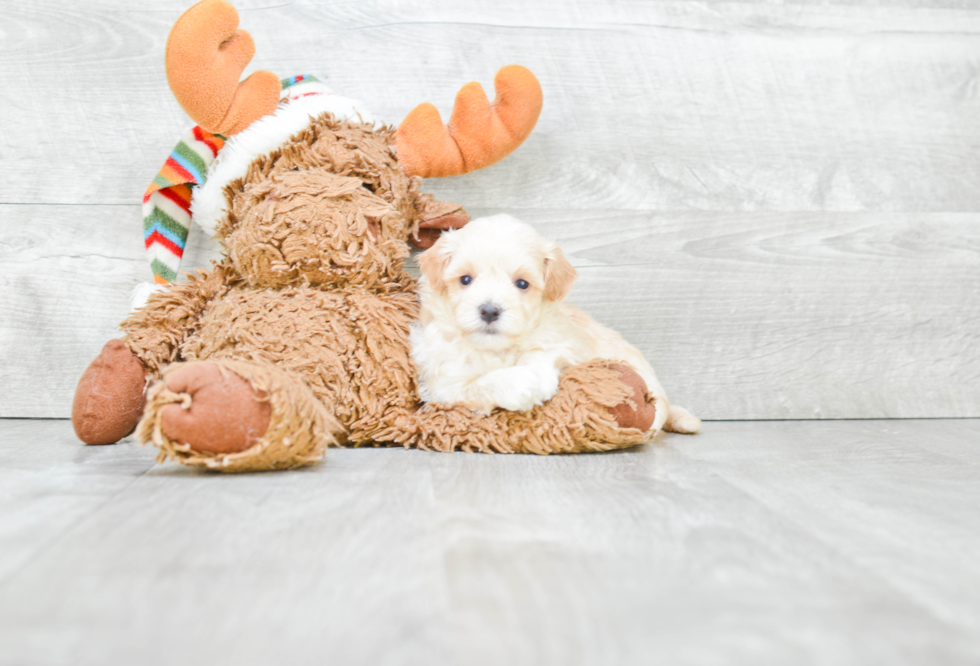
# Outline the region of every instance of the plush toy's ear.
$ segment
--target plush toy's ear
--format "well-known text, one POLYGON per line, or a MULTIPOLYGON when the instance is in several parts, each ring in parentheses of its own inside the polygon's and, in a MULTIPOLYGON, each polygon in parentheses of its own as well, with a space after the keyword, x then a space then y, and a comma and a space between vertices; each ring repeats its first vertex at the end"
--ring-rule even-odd
POLYGON ((427 250, 419 255, 417 259, 420 270, 430 286, 436 292, 442 292, 445 288, 445 283, 443 278, 444 272, 451 258, 443 237, 427 250))
POLYGON ((448 126, 443 124, 439 113, 432 104, 422 104, 409 113, 397 130, 395 140, 400 164, 407 174, 425 177, 437 177, 463 174, 486 167, 498 161, 516 149, 532 131, 541 112, 543 98, 540 85, 533 73, 520 65, 508 65, 498 71, 494 80, 497 96, 491 105, 480 84, 475 82, 468 83, 458 92, 448 126))
POLYGON ((261 70, 255 72, 239 85, 239 77, 254 55, 254 43, 248 33, 238 29, 239 19, 234 7, 223 0, 203 0, 186 11, 172 27, 166 46, 166 69, 169 85, 175 97, 187 114, 206 131, 226 136, 239 132, 256 120, 273 112, 278 104, 281 85, 279 78, 273 73, 261 70))
POLYGON ((553 246, 549 251, 545 259, 545 285, 544 289, 545 297, 551 301, 557 301, 563 299, 570 290, 578 273, 564 255, 560 248, 553 246))
POLYGON ((464 211, 460 213, 455 213, 424 221, 419 224, 419 231, 418 236, 411 236, 409 240, 414 245, 420 249, 426 249, 431 248, 441 235, 443 231, 459 229, 465 226, 470 219, 469 215, 464 211))

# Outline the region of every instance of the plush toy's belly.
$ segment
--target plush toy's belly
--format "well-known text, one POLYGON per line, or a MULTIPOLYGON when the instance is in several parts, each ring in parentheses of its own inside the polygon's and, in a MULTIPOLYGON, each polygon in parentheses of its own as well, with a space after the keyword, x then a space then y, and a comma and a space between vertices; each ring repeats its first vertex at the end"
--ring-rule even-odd
POLYGON ((414 408, 417 401, 414 365, 411 360, 408 336, 409 324, 417 315, 417 298, 411 291, 382 294, 366 290, 324 291, 303 287, 281 291, 237 289, 211 304, 200 321, 199 327, 179 349, 184 360, 200 360, 228 358, 266 363, 297 373, 306 381, 319 399, 349 428, 361 419, 372 420, 391 407, 414 408))

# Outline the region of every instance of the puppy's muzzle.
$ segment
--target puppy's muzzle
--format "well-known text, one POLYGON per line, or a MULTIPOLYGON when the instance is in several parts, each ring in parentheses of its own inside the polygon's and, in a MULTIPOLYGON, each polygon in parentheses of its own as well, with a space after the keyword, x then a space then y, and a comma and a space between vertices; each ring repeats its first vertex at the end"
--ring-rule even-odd
POLYGON ((502 311, 500 307, 488 302, 483 304, 479 308, 480 318, 489 325, 499 319, 502 311))

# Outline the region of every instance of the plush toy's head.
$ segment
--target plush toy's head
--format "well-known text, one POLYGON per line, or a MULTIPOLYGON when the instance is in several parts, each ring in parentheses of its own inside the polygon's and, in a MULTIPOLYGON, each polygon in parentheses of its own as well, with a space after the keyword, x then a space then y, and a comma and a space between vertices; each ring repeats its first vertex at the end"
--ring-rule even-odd
POLYGON ((220 230, 232 265, 251 286, 272 288, 305 283, 315 286, 351 284, 373 287, 392 279, 408 252, 406 243, 407 227, 404 217, 389 203, 368 189, 360 179, 335 175, 320 168, 277 173, 234 199, 231 223, 220 230))
MULTIPOLYGON (((298 76, 280 80, 268 71, 257 71, 240 83, 238 79, 254 52, 253 40, 238 27, 238 12, 224 0, 203 0, 184 13, 171 29, 166 51, 167 79, 177 100, 199 124, 180 141, 143 196, 143 237, 156 285, 166 285, 177 278, 192 218, 208 235, 217 234, 225 240, 231 262, 252 285, 279 286, 295 283, 327 284, 342 279, 366 283, 384 282, 406 251, 386 244, 395 235, 422 248, 429 247, 443 230, 461 227, 469 219, 462 207, 419 193, 419 178, 462 174, 490 165, 515 150, 531 132, 541 111, 541 88, 533 74, 518 64, 501 67, 493 81, 498 94, 491 104, 479 83, 469 83, 459 91, 448 126, 431 103, 417 106, 396 129, 360 124, 372 120, 360 104, 336 94, 314 77, 298 76), (317 170, 359 180, 365 192, 347 191, 351 186, 332 178, 325 188, 343 193, 333 197, 296 193, 292 188, 309 186, 283 172, 317 170), (289 217, 291 223, 269 224, 270 211, 289 217), (325 252, 326 228, 337 231, 325 252), (360 252, 360 270, 351 263, 353 250, 360 252), (377 245, 369 243, 374 226, 379 227, 377 245), (245 200, 261 208, 249 213, 245 200), (387 214, 377 212, 385 203, 387 214)), ((138 306, 151 290, 141 289, 133 302, 138 306)))
POLYGON ((277 287, 304 283, 316 286, 348 284, 375 287, 395 278, 408 251, 406 242, 413 230, 412 202, 416 184, 399 169, 386 131, 325 115, 311 121, 309 128, 292 139, 289 143, 254 163, 245 177, 234 181, 225 188, 229 213, 216 229, 236 270, 253 287, 277 287))

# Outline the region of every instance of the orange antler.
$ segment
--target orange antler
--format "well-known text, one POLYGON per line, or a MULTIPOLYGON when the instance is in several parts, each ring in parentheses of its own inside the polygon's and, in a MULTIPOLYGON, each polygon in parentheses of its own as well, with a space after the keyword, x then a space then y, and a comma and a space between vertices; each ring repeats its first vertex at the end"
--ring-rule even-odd
POLYGON ((436 108, 428 103, 419 105, 408 114, 395 133, 400 164, 407 173, 424 177, 433 177, 464 174, 495 163, 516 149, 532 131, 540 114, 542 103, 542 92, 536 77, 527 69, 518 65, 508 65, 499 70, 494 80, 497 97, 491 105, 479 83, 467 83, 458 93, 448 126, 444 125, 436 108))
POLYGON ((245 129, 250 123, 274 111, 279 101, 280 82, 276 75, 267 71, 256 71, 239 85, 239 77, 254 55, 255 47, 250 35, 243 30, 238 30, 239 21, 236 9, 225 0, 203 0, 186 11, 172 27, 166 46, 166 68, 169 85, 176 99, 191 118, 207 131, 224 135, 230 135, 245 129))

